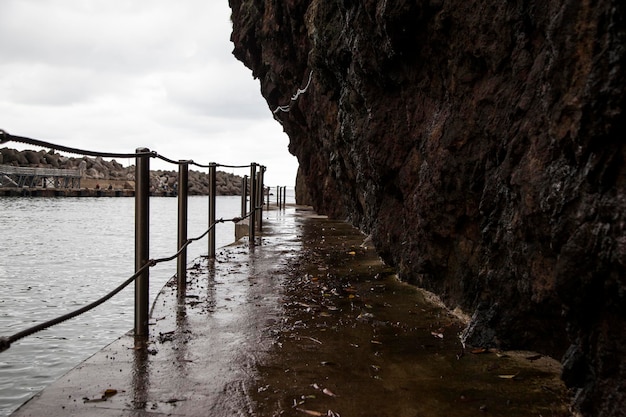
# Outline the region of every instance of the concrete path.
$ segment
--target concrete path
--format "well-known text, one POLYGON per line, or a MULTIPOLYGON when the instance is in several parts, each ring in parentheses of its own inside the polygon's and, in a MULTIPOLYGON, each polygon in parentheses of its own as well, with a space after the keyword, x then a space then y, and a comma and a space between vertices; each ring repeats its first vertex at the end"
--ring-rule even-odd
POLYGON ((539 355, 492 352, 484 349, 466 353, 457 336, 464 323, 426 298, 423 292, 397 281, 372 250, 361 245, 365 237, 344 223, 331 221, 304 209, 289 207, 286 212, 267 211, 263 234, 254 249, 242 244, 220 249, 216 261, 199 260, 188 268, 188 286, 181 296, 173 284, 164 287, 153 307, 149 342, 137 346, 131 334, 125 335, 59 379, 16 411, 13 416, 302 416, 474 416, 482 412, 505 416, 539 415, 566 416, 565 391, 558 379, 558 364, 539 355))
POLYGON ((210 262, 204 258, 189 266, 187 291, 181 302, 173 281, 161 291, 153 306, 149 341, 145 347, 136 347, 132 332, 111 344, 69 372, 14 412, 13 416, 149 416, 153 415, 224 416, 254 415, 246 393, 247 386, 253 382, 255 364, 273 342, 267 330, 277 321, 281 311, 281 285, 287 262, 302 246, 294 234, 302 215, 312 214, 307 210, 289 208, 287 215, 277 211, 267 213, 274 219, 264 224, 264 234, 252 250, 245 243, 218 250, 216 261, 210 262))

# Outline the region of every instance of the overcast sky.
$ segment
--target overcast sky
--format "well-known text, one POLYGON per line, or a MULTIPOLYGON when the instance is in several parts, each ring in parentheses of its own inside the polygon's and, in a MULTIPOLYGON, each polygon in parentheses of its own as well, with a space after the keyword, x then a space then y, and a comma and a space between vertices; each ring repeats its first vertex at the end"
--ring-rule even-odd
MULTIPOLYGON (((260 94, 259 81, 253 79, 250 70, 232 56, 230 11, 227 0, 0 0, 0 128, 12 134, 95 151, 132 152, 138 147, 145 146, 171 159, 190 159, 205 164, 211 162, 235 165, 257 162, 267 166, 266 185, 293 185, 298 161, 287 151, 288 139, 260 94)), ((178 169, 152 158, 152 169, 178 169)), ((24 149, 23 145, 9 142, 8 147, 24 149)), ((249 173, 244 170, 226 170, 242 175, 249 173)), ((135 161, 118 161, 126 165, 135 161)))

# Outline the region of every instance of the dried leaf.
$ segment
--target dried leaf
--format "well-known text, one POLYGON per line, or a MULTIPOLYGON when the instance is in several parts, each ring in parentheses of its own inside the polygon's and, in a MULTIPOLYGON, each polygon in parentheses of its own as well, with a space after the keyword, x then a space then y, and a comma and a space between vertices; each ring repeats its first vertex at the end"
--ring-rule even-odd
POLYGON ((356 252, 355 251, 351 251, 347 253, 350 255, 356 255, 356 252))
POLYGON ((506 379, 513 379, 519 375, 519 372, 515 374, 512 374, 498 375, 499 378, 506 379))
POLYGON ((115 389, 106 389, 103 394, 102 397, 103 398, 108 398, 113 396, 117 394, 119 392, 115 389))
POLYGON ((302 337, 310 340, 314 342, 320 344, 324 344, 321 341, 315 338, 307 336, 302 336, 302 337))
POLYGON ((476 348, 470 351, 472 352, 470 353, 475 354, 481 354, 486 353, 489 351, 485 348, 476 348))
POLYGON ((370 313, 366 312, 362 312, 355 318, 358 320, 370 320, 374 318, 374 315, 370 313))
POLYGON ((441 339, 445 338, 444 337, 443 333, 435 332, 431 332, 431 336, 432 335, 437 338, 441 339))
POLYGON ((299 408, 296 408, 296 410, 306 414, 312 416, 320 417, 324 415, 323 413, 312 410, 303 409, 299 408))
POLYGON ((325 388, 321 391, 325 394, 332 397, 337 397, 337 395, 335 394, 327 388, 325 388))

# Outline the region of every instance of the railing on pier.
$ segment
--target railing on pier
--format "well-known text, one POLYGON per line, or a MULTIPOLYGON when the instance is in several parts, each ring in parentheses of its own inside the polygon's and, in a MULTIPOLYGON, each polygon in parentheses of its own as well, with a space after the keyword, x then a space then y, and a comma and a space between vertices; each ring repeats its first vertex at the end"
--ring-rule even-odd
MULTIPOLYGON (((149 268, 160 263, 177 259, 177 283, 180 294, 185 292, 186 284, 187 246, 193 242, 201 239, 208 235, 208 258, 215 259, 215 225, 228 221, 239 222, 248 218, 248 240, 251 247, 255 245, 257 231, 262 231, 262 216, 265 188, 263 184, 266 167, 253 162, 249 165, 228 165, 213 163, 205 165, 189 160, 174 161, 146 148, 137 148, 135 153, 105 153, 79 149, 19 136, 13 136, 0 129, 0 144, 7 142, 17 142, 56 150, 74 154, 107 158, 136 158, 135 191, 135 273, 111 292, 88 305, 64 315, 24 330, 8 337, 0 337, 0 352, 9 348, 12 343, 23 338, 75 317, 104 303, 133 282, 135 282, 135 310, 134 333, 138 341, 145 340, 149 333, 148 327, 149 311, 149 268), (158 259, 149 259, 149 214, 150 158, 158 158, 167 162, 178 165, 178 252, 169 257, 158 259), (188 194, 188 170, 190 165, 208 169, 210 180, 209 192, 208 229, 200 236, 193 238, 187 238, 188 194), (250 176, 244 176, 242 187, 242 197, 241 216, 230 219, 216 219, 216 167, 237 168, 250 168, 250 176)), ((281 207, 280 199, 277 195, 277 204, 281 207)))
POLYGON ((65 188, 80 188, 81 170, 62 169, 29 167, 18 167, 7 165, 0 165, 0 185, 3 178, 16 187, 32 187, 36 184, 41 182, 43 187, 47 186, 51 177, 53 181, 51 185, 55 188, 59 188, 61 184, 65 188))

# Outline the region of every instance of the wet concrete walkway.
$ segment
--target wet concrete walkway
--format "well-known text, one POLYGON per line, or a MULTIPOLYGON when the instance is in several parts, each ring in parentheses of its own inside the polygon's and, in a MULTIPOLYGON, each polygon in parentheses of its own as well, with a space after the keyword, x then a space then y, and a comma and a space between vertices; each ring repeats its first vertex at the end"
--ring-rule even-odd
POLYGON ((131 334, 123 336, 58 380, 15 412, 15 416, 358 416, 551 416, 568 416, 566 391, 558 379, 559 366, 552 360, 527 352, 497 352, 480 349, 464 349, 458 338, 464 322, 429 299, 427 294, 397 281, 389 268, 381 264, 373 250, 363 245, 364 236, 343 222, 332 221, 303 208, 288 207, 286 211, 267 211, 263 234, 254 249, 243 243, 219 250, 216 261, 200 260, 189 267, 186 292, 180 295, 174 285, 165 286, 153 306, 150 341, 143 347, 137 347, 131 334))

